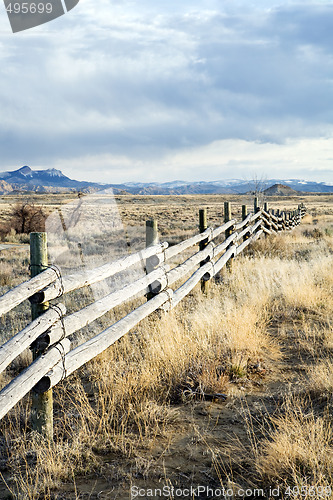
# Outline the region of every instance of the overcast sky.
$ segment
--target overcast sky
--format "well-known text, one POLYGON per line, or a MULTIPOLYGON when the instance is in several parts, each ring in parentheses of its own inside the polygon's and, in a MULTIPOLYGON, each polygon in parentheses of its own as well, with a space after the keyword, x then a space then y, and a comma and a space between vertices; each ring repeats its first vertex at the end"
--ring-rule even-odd
POLYGON ((40 27, 12 34, 3 3, 0 7, 0 170, 12 170, 28 164, 31 168, 58 168, 71 178, 104 182, 190 180, 248 179, 252 177, 299 178, 333 183, 333 4, 317 0, 297 2, 290 0, 190 0, 82 0, 73 10, 61 17, 40 27))

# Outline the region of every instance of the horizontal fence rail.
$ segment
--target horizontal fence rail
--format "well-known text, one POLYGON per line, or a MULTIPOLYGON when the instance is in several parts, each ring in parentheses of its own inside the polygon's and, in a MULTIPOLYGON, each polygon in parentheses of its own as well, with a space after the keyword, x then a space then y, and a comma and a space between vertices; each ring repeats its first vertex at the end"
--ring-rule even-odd
POLYGON ((0 374, 4 371, 17 356, 18 356, 34 342, 45 332, 49 330, 55 323, 59 322, 60 318, 65 314, 66 310, 65 306, 63 304, 59 304, 49 309, 45 313, 34 320, 25 328, 0 347, 0 374))
MULTIPOLYGON (((108 348, 145 318, 158 310, 167 312, 177 306, 200 281, 205 293, 209 281, 226 266, 231 270, 233 259, 264 234, 268 236, 283 231, 290 230, 299 225, 306 212, 302 204, 293 213, 268 210, 267 204, 261 209, 255 197, 253 213, 248 214, 246 205, 242 205, 242 221, 231 219, 230 203, 226 202, 224 208, 224 224, 216 228, 207 227, 207 214, 205 210, 200 211, 200 233, 172 246, 166 242, 158 243, 157 222, 147 221, 147 248, 117 260, 89 270, 63 276, 59 267, 45 264, 45 254, 40 262, 40 273, 4 294, 0 299, 0 316, 5 314, 28 298, 32 308, 39 308, 34 320, 0 347, 0 373, 4 371, 16 357, 29 347, 33 350, 34 358, 32 363, 0 391, 0 420, 31 390, 35 398, 42 398, 61 380, 67 377, 108 348), (66 315, 66 307, 61 303, 49 305, 49 301, 71 292, 114 276, 138 263, 142 264, 147 274, 73 313, 66 315), (125 302, 147 296, 147 301, 91 339, 72 349, 71 342, 68 337, 125 302), (199 244, 199 250, 176 264, 169 262, 176 257, 179 261, 183 252, 199 244), (225 236, 223 241, 216 241, 221 235, 225 236), (169 287, 176 284, 175 290, 169 287)), ((48 438, 52 439, 51 415, 45 411, 36 429, 48 438)), ((45 233, 33 233, 44 237, 40 240, 47 238, 45 233)), ((36 262, 36 254, 30 259, 36 262)))
POLYGON ((163 243, 145 249, 132 255, 126 256, 114 262, 109 263, 94 269, 76 273, 68 276, 58 278, 54 283, 32 297, 30 302, 37 303, 42 303, 58 297, 64 294, 99 282, 131 267, 138 263, 143 262, 150 257, 153 263, 156 258, 156 263, 160 262, 158 258, 167 247, 169 243, 163 243))
POLYGON ((46 287, 59 278, 59 270, 54 266, 50 266, 50 267, 28 281, 21 284, 9 291, 0 298, 0 316, 1 316, 8 312, 27 299, 33 295, 46 287))

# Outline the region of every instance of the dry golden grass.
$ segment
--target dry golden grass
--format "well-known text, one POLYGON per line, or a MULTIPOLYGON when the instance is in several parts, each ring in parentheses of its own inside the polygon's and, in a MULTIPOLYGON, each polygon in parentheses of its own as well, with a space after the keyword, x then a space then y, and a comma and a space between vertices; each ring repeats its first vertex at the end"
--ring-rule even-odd
MULTIPOLYGON (((257 459, 257 470, 263 478, 272 484, 280 484, 281 490, 285 490, 289 487, 296 492, 290 498, 320 498, 320 490, 333 487, 333 432, 331 422, 331 418, 328 414, 318 415, 312 407, 311 402, 304 399, 288 398, 284 405, 283 415, 275 418, 270 418, 271 428, 269 436, 260 443, 260 449, 257 459)), ((331 493, 325 496, 330 497, 331 493)))
POLYGON ((327 358, 323 360, 319 359, 317 363, 308 369, 309 379, 309 389, 316 393, 324 395, 330 395, 333 391, 333 364, 331 359, 327 358))

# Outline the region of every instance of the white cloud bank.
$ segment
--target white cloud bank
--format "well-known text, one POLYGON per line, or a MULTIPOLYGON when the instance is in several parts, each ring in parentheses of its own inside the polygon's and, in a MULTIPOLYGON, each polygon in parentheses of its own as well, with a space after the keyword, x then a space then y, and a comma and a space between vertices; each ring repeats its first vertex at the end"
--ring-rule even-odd
POLYGON ((129 158, 125 156, 99 155, 91 155, 70 160, 58 160, 53 167, 66 171, 69 176, 73 178, 83 171, 85 180, 94 181, 106 178, 113 183, 129 182, 133 180, 157 181, 164 182, 177 179, 186 181, 219 180, 235 178, 249 180, 258 176, 270 178, 308 178, 319 182, 326 179, 332 181, 332 165, 333 139, 315 139, 289 140, 282 144, 262 143, 231 139, 216 141, 207 145, 190 148, 179 151, 172 152, 159 159, 140 160, 129 158))
POLYGON ((256 2, 256 6, 240 1, 144 1, 136 3, 130 1, 82 0, 74 10, 51 23, 26 32, 11 34, 4 9, 0 14, 0 168, 4 170, 27 164, 34 168, 58 167, 73 178, 107 182, 167 180, 210 180, 234 177, 248 178, 255 173, 269 176, 298 177, 333 182, 333 109, 332 4, 320 2, 256 2))

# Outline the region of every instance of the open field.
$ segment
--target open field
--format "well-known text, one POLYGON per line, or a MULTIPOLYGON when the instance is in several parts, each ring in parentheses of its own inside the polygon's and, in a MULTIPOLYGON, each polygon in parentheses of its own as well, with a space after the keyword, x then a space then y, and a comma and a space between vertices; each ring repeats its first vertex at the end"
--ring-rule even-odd
MULTIPOLYGON (((311 196, 268 199, 271 208, 293 209, 303 201, 309 213, 293 232, 270 237, 256 242, 245 255, 235 260, 231 273, 226 271, 212 284, 206 298, 201 293, 199 287, 172 312, 162 317, 150 318, 74 376, 59 384, 55 390, 55 443, 49 446, 31 432, 28 419, 29 397, 1 423, 0 468, 3 477, 0 498, 37 499, 128 499, 140 492, 137 498, 163 498, 159 493, 165 487, 164 498, 223 498, 222 489, 228 490, 228 498, 329 498, 333 482, 333 436, 331 423, 333 412, 332 318, 333 304, 333 196, 311 196), (176 488, 186 490, 200 486, 207 488, 198 496, 176 494, 176 488), (224 393, 227 398, 204 399, 199 394, 224 393)), ((152 216, 158 219, 161 240, 178 241, 197 233, 198 208, 208 207, 209 224, 221 225, 223 201, 232 201, 232 214, 239 218, 240 205, 247 203, 252 207, 252 199, 245 197, 212 195, 168 197, 116 196, 117 202, 126 237, 131 246, 144 245, 144 221, 152 216)), ((18 247, 0 251, 0 264, 2 293, 28 277, 28 247, 18 247)), ((10 337, 27 323, 30 312, 26 303, 0 319, 3 340, 10 337)), ((36 196, 35 201, 50 210, 70 199, 64 195, 36 196)), ((27 352, 12 365, 1 381, 2 387, 19 368, 25 366, 31 353, 27 352)), ((98 331, 105 325, 128 312, 130 304, 103 318, 95 327, 98 331)), ((2 196, 0 203, 1 214, 5 220, 14 201, 2 196)))
MULTIPOLYGON (((223 218, 223 201, 231 201, 232 216, 240 218, 242 204, 247 204, 250 210, 253 206, 253 195, 216 195, 159 196, 143 196, 119 195, 109 198, 116 201, 120 216, 124 225, 129 228, 133 227, 143 233, 145 221, 149 218, 156 218, 159 222, 159 230, 161 239, 181 240, 190 235, 195 234, 197 230, 198 210, 207 207, 209 211, 209 222, 214 225, 220 225, 223 218)), ((328 212, 332 213, 332 195, 328 194, 320 195, 305 195, 293 197, 270 196, 265 199, 271 207, 282 210, 294 209, 299 203, 304 203, 314 217, 328 212)), ((70 202, 78 203, 78 195, 62 194, 35 194, 27 198, 37 206, 41 206, 47 214, 70 202)), ((25 196, 12 195, 14 196, 0 196, 0 223, 8 219, 10 212, 15 204, 25 199, 25 196)), ((93 199, 93 195, 81 199, 93 199)))

